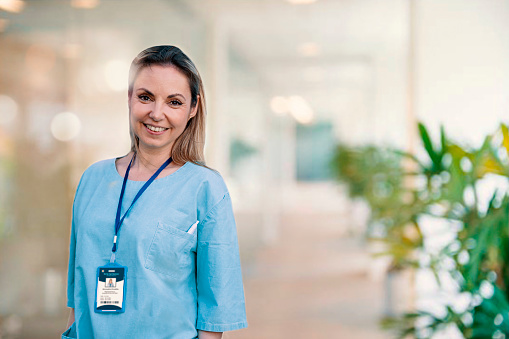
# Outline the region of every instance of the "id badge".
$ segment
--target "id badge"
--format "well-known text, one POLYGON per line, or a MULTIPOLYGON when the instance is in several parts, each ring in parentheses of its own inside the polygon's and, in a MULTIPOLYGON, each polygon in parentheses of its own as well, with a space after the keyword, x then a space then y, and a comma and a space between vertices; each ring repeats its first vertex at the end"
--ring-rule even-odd
POLYGON ((127 267, 114 263, 110 263, 104 266, 98 267, 97 274, 96 294, 95 305, 95 313, 123 313, 125 310, 125 303, 126 281, 127 267))

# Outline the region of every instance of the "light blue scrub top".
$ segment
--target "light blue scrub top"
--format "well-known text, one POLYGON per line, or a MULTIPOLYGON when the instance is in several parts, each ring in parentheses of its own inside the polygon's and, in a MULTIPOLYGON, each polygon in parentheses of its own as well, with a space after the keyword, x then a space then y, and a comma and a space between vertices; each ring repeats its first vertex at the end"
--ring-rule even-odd
MULTIPOLYGON (((114 223, 123 177, 116 171, 115 158, 95 163, 85 171, 78 186, 74 200, 68 275, 67 306, 75 309, 75 324, 63 334, 63 338, 166 338, 190 339, 197 337, 197 330, 220 332, 239 329, 247 327, 243 287, 236 228, 230 197, 224 181, 218 173, 198 165, 188 162, 172 174, 155 180, 137 201, 125 219, 119 232, 116 255, 117 263, 128 267, 125 302, 125 313, 115 314, 94 313, 94 304, 97 268, 109 262, 114 234, 114 223), (196 221, 200 221, 194 234, 186 233, 196 221)), ((126 211, 144 182, 128 180, 122 206, 122 214, 126 211)))

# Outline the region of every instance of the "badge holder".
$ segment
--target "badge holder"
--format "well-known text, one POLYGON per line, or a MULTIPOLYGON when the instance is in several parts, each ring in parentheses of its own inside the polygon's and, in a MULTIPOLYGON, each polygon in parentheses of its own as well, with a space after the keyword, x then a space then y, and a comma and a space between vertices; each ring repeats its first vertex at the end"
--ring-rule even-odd
POLYGON ((97 313, 125 313, 125 301, 127 273, 127 267, 120 265, 115 262, 111 262, 103 266, 98 267, 97 272, 96 289, 96 293, 94 307, 94 311, 97 313))

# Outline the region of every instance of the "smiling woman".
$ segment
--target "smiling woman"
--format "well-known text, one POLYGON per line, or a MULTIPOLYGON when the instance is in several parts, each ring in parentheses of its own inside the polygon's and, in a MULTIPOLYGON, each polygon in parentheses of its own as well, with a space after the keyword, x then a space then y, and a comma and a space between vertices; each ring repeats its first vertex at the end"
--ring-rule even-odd
POLYGON ((131 65, 128 98, 130 129, 132 144, 131 151, 125 156, 96 163, 85 171, 76 192, 73 211, 68 277, 68 306, 72 309, 67 330, 62 338, 221 338, 222 332, 246 327, 245 305, 235 221, 228 190, 220 174, 205 166, 203 159, 205 104, 201 78, 193 63, 180 49, 172 46, 156 46, 141 52, 131 65))
POLYGON ((138 138, 138 147, 143 148, 145 152, 154 148, 160 151, 165 150, 169 155, 172 146, 178 136, 182 134, 189 120, 195 116, 197 111, 197 105, 191 106, 191 95, 186 77, 176 67, 160 66, 147 67, 140 71, 134 84, 133 92, 129 97, 130 121, 133 132, 138 138))

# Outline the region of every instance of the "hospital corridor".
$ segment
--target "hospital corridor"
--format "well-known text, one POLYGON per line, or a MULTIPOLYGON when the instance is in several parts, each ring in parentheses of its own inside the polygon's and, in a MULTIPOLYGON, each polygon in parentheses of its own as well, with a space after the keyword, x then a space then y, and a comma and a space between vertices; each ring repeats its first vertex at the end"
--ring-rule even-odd
MULTIPOLYGON (((497 0, 0 0, 0 339, 46 339, 63 337, 74 296, 91 325, 94 314, 92 271, 74 267, 68 280, 68 263, 73 262, 73 244, 86 242, 92 249, 108 236, 116 240, 121 218, 101 210, 130 202, 117 202, 123 182, 131 195, 128 169, 140 149, 140 135, 147 137, 145 145, 163 160, 151 171, 129 173, 148 180, 158 167, 166 177, 186 164, 166 163, 175 143, 197 152, 184 161, 200 175, 183 177, 179 188, 192 203, 167 189, 156 191, 157 177, 131 210, 144 223, 142 228, 121 228, 131 236, 133 264, 139 274, 133 281, 149 281, 164 290, 169 310, 154 294, 128 309, 106 304, 102 310, 131 311, 151 304, 161 314, 187 317, 180 323, 193 337, 206 328, 224 332, 224 339, 509 339, 509 102, 509 1, 497 0), (110 160, 110 183, 97 173, 97 182, 112 195, 97 194, 97 213, 87 210, 88 203, 80 199, 80 208, 103 221, 84 228, 79 239, 72 231, 75 195, 84 171, 102 160, 110 160), (146 49, 184 54, 194 65, 188 73, 155 63, 155 77, 138 56, 146 49), (138 75, 157 88, 178 86, 163 93, 164 105, 154 106, 153 92, 131 94, 138 75), (225 201, 217 217, 226 219, 218 233, 203 231, 213 202, 225 201), (135 211, 146 196, 165 207, 135 211), (197 253, 212 243, 217 257, 197 253), (219 172, 220 178, 195 163, 198 159, 219 172), (199 311, 200 296, 214 315, 199 311), (187 191, 192 179, 210 181, 187 191), (190 105, 174 99, 188 93, 190 105), (171 241, 151 242, 160 233, 171 241), (243 309, 241 285, 244 289, 247 329, 243 309), (241 274, 235 250, 238 238, 241 274), (225 303, 205 295, 217 293, 225 303)), ((164 331, 185 331, 169 319, 155 319, 164 331)), ((98 250, 88 257, 90 268, 106 264, 90 258, 104 254, 98 250)), ((123 284, 136 297, 146 292, 129 288, 129 270, 123 284)), ((148 328, 145 320, 139 333, 148 328)))

